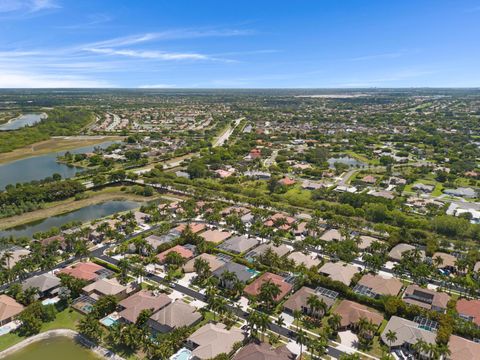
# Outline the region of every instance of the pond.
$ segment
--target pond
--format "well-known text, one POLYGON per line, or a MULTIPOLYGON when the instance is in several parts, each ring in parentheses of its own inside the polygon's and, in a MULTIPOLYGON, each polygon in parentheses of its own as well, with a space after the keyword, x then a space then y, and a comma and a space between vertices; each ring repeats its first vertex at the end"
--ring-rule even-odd
MULTIPOLYGON (((3 190, 8 184, 12 184, 29 182, 33 180, 41 180, 55 173, 59 174, 64 178, 69 178, 82 171, 82 169, 57 162, 57 156, 64 154, 66 152, 58 152, 22 159, 4 164, 0 164, 0 190, 3 190)), ((69 150, 70 153, 82 153, 91 152, 96 148, 106 148, 116 141, 109 141, 100 144, 69 150)))
POLYGON ((23 349, 16 352, 4 358, 4 360, 50 360, 57 359, 80 360, 95 360, 102 359, 90 350, 82 346, 70 338, 64 337, 55 337, 45 340, 39 341, 29 345, 23 349))
POLYGON ((74 211, 33 222, 4 230, 0 230, 0 237, 6 237, 10 236, 17 237, 32 237, 33 233, 46 231, 54 227, 60 227, 65 224, 74 221, 85 222, 111 215, 120 212, 131 210, 140 207, 140 203, 133 201, 119 201, 113 200, 97 204, 87 206, 74 211))
POLYGON ((366 164, 353 158, 348 156, 341 156, 339 157, 333 157, 328 159, 327 161, 329 164, 329 168, 335 168, 334 163, 339 163, 347 165, 351 167, 362 167, 366 164))
POLYGON ((14 130, 19 129, 26 126, 30 126, 35 124, 46 118, 48 116, 44 113, 33 113, 31 114, 24 114, 16 118, 10 120, 4 124, 0 125, 0 131, 14 130))

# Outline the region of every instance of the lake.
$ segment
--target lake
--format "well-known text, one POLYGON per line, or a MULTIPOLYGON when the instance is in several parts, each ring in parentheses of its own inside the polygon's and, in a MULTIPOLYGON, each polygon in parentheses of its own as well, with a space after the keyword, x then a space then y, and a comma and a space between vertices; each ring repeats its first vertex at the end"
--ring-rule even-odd
POLYGON ((34 113, 30 114, 24 114, 16 118, 10 120, 6 123, 0 125, 0 131, 15 130, 26 126, 30 126, 35 124, 46 118, 48 116, 44 113, 34 113))
MULTIPOLYGON (((0 190, 4 189, 6 185, 11 184, 22 183, 29 182, 33 180, 41 180, 55 173, 60 174, 64 178, 69 178, 82 171, 82 168, 74 167, 63 164, 57 162, 57 156, 62 155, 66 152, 52 153, 18 160, 4 164, 0 164, 0 190)), ((70 153, 82 153, 91 152, 98 147, 105 148, 116 142, 114 141, 108 141, 96 145, 88 146, 69 150, 70 153)))
POLYGON ((57 359, 80 360, 95 360, 102 359, 90 350, 82 346, 71 339, 66 337, 55 337, 48 339, 39 341, 29 345, 23 349, 16 352, 4 358, 4 360, 53 360, 57 359))
POLYGON ((334 157, 330 158, 327 160, 329 164, 329 168, 335 168, 334 165, 335 163, 339 163, 347 165, 351 167, 362 167, 366 164, 362 162, 348 156, 342 156, 340 157, 334 157))
POLYGON ((19 237, 32 237, 33 233, 46 231, 54 227, 60 227, 65 224, 74 221, 78 221, 85 222, 111 215, 120 212, 131 210, 140 206, 142 204, 132 201, 113 200, 102 203, 88 206, 66 213, 15 227, 4 230, 0 230, 0 237, 6 237, 10 236, 19 237))

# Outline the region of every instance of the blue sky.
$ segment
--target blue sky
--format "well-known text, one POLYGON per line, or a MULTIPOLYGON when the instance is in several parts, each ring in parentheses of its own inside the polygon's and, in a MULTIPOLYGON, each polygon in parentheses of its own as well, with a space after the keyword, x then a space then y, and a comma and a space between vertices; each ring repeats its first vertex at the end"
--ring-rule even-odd
POLYGON ((167 0, 0 0, 0 87, 94 87, 223 88, 420 87, 480 87, 480 1, 474 0, 244 0, 167 0))

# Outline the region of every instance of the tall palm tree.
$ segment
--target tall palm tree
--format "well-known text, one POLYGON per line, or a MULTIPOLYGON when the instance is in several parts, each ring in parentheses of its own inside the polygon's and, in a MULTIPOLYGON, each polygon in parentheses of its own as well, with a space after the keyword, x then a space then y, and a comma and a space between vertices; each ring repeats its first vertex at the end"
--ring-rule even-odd
POLYGON ((395 342, 397 340, 397 336, 396 332, 392 330, 388 330, 385 336, 389 344, 389 352, 391 352, 391 348, 394 341, 395 342))
POLYGON ((307 335, 306 332, 301 329, 297 332, 296 338, 296 342, 300 347, 300 352, 299 359, 301 360, 303 355, 303 347, 307 342, 309 340, 307 335))
POLYGON ((340 327, 342 318, 339 314, 334 313, 328 319, 328 323, 332 330, 336 333, 340 327))

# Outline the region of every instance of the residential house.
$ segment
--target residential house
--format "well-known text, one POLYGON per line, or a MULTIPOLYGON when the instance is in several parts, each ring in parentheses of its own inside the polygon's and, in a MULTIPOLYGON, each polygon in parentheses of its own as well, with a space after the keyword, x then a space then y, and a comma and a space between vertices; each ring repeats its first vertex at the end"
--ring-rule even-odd
POLYGON ((252 296, 256 296, 260 294, 260 291, 263 284, 267 282, 270 282, 278 286, 281 292, 276 296, 275 300, 279 301, 285 297, 293 288, 292 284, 288 283, 282 276, 268 272, 266 272, 245 287, 244 292, 248 295, 252 296))
POLYGON ((245 335, 241 329, 235 327, 235 326, 227 330, 225 325, 220 323, 216 324, 208 323, 197 330, 187 338, 187 346, 192 349, 192 353, 193 359, 211 359, 222 353, 228 354, 233 351, 233 347, 236 343, 244 341, 245 335))
POLYGON ((22 284, 22 288, 24 291, 30 288, 36 288, 38 291, 38 298, 44 298, 49 297, 57 291, 60 286, 60 279, 53 274, 49 273, 45 273, 40 275, 39 275, 26 279, 22 284))
POLYGON ((241 282, 245 283, 249 281, 253 277, 257 275, 256 272, 243 265, 233 262, 228 262, 214 271, 213 271, 212 275, 216 277, 221 281, 221 285, 228 288, 233 285, 229 283, 224 283, 222 275, 226 272, 230 272, 235 274, 236 278, 241 282))
POLYGON ((342 300, 338 305, 332 312, 341 316, 340 328, 344 329, 351 328, 355 328, 359 321, 363 318, 378 326, 382 323, 383 319, 383 315, 377 311, 364 305, 352 301, 346 300, 342 300))
POLYGON ((81 280, 90 281, 94 281, 101 278, 105 278, 113 274, 113 272, 97 264, 90 262, 80 262, 61 270, 57 273, 62 274, 66 274, 81 280))
POLYGON ((208 230, 200 234, 200 235, 205 241, 210 242, 216 244, 218 244, 229 238, 232 234, 231 232, 219 230, 208 230))
POLYGON ((438 269, 444 269, 453 272, 455 272, 457 268, 456 269, 456 264, 457 258, 454 256, 450 254, 442 252, 437 252, 433 254, 432 259, 433 262, 438 269), (439 262, 437 266, 437 259, 440 259, 440 264, 439 262))
POLYGON ((381 340, 385 344, 393 349, 400 348, 404 348, 408 350, 412 349, 413 345, 420 341, 423 341, 429 344, 436 344, 436 333, 420 327, 419 324, 413 321, 401 318, 393 315, 388 322, 381 335, 381 340), (387 337, 387 335, 390 331, 396 334, 396 340, 390 341, 387 337))
POLYGON ((12 269, 22 258, 27 257, 30 253, 30 251, 26 249, 22 248, 18 246, 12 246, 7 249, 0 251, 0 259, 3 258, 5 259, 5 265, 8 269, 12 269))
POLYGON ((363 251, 369 248, 374 242, 383 243, 385 243, 384 242, 374 237, 365 235, 361 235, 360 237, 360 241, 358 244, 358 248, 363 251))
POLYGON ((423 308, 437 311, 442 312, 446 311, 448 301, 450 300, 450 296, 447 294, 424 288, 421 288, 420 286, 412 284, 407 287, 404 293, 403 297, 403 301, 411 305, 416 305, 423 308))
POLYGON ((306 268, 310 268, 314 266, 318 266, 321 262, 320 259, 318 259, 316 255, 309 254, 305 254, 297 251, 298 252, 293 252, 287 256, 287 258, 294 261, 297 266, 303 264, 306 268))
POLYGON ((301 311, 306 314, 313 315, 317 315, 324 316, 323 311, 320 313, 312 313, 309 307, 308 302, 308 298, 313 295, 325 303, 327 311, 335 302, 336 297, 329 297, 324 294, 320 293, 313 289, 304 286, 290 296, 284 304, 284 310, 292 315, 296 311, 301 311))
POLYGON ((233 360, 295 360, 297 357, 297 355, 293 353, 284 345, 277 347, 273 347, 267 343, 263 342, 258 343, 252 342, 241 349, 237 352, 233 358, 233 360))
POLYGON ((120 310, 119 314, 122 320, 128 323, 135 323, 140 313, 144 310, 148 309, 152 309, 154 313, 159 310, 165 307, 171 303, 171 299, 166 295, 162 293, 156 293, 142 290, 134 294, 123 300, 119 304, 120 310))
POLYGON ((399 280, 395 278, 386 278, 380 275, 365 274, 357 283, 353 290, 357 293, 375 298, 381 295, 393 296, 397 296, 404 284, 399 280))
POLYGON ((465 198, 473 198, 477 197, 477 194, 475 190, 471 188, 458 188, 456 189, 445 189, 443 192, 448 195, 453 196, 465 198))
MULTIPOLYGON (((412 245, 404 243, 399 243, 391 249, 388 255, 389 258, 395 261, 400 261, 402 258, 404 253, 408 251, 411 251, 416 249, 416 247, 412 245)), ((420 250, 420 254, 422 261, 425 257, 425 252, 422 250, 420 250)))
POLYGON ((219 268, 225 265, 225 261, 221 260, 217 256, 206 253, 202 253, 196 257, 189 260, 183 265, 183 269, 185 273, 191 273, 195 271, 194 265, 197 258, 203 259, 204 260, 209 264, 210 270, 211 271, 213 272, 219 268))
POLYGON ((164 333, 172 331, 173 329, 186 326, 187 327, 193 326, 203 319, 201 313, 197 312, 196 308, 180 300, 177 300, 156 312, 149 318, 148 325, 156 332, 164 333))
POLYGON ((471 300, 465 299, 459 299, 456 303, 456 309, 460 317, 465 320, 473 322, 480 327, 480 300, 476 299, 471 300))
POLYGON ((235 236, 230 238, 222 243, 218 248, 225 251, 237 254, 244 253, 250 250, 259 244, 259 240, 252 238, 247 237, 242 235, 243 236, 235 236))
POLYGON ((2 294, 0 296, 0 326, 7 324, 11 321, 24 310, 24 306, 20 304, 14 299, 6 295, 2 294))
POLYGON ((175 228, 176 231, 180 233, 181 233, 185 230, 187 226, 189 227, 191 232, 195 234, 196 234, 206 229, 206 225, 205 223, 201 223, 191 222, 193 223, 185 224, 181 224, 175 228))
POLYGON ((174 252, 178 253, 184 260, 188 260, 192 258, 193 258, 194 254, 193 251, 186 247, 181 245, 175 245, 175 246, 158 254, 156 257, 158 259, 159 263, 163 263, 166 261, 168 253, 174 252))
POLYGON ((113 278, 109 279, 108 278, 104 278, 96 281, 82 288, 84 294, 96 300, 103 296, 111 295, 115 297, 119 300, 123 299, 131 293, 136 290, 136 287, 131 284, 127 286, 120 284, 117 279, 113 278))
POLYGON ((464 359, 473 360, 480 360, 480 343, 476 342, 460 337, 456 335, 451 335, 449 339, 448 346, 450 353, 445 357, 449 360, 466 360, 464 359))
POLYGON ((338 229, 330 229, 326 231, 320 236, 320 240, 328 242, 335 241, 341 241, 345 240, 345 238, 340 232, 338 229))
POLYGON ((289 253, 291 250, 289 247, 283 244, 277 246, 272 243, 268 243, 270 244, 262 244, 250 251, 246 256, 246 258, 254 258, 263 254, 268 251, 271 251, 277 255, 277 256, 281 257, 289 253))
POLYGON ((359 269, 356 267, 345 263, 341 261, 336 262, 330 262, 326 263, 319 269, 319 273, 325 276, 327 276, 332 280, 341 282, 346 285, 349 286, 354 275, 359 272, 359 269))

